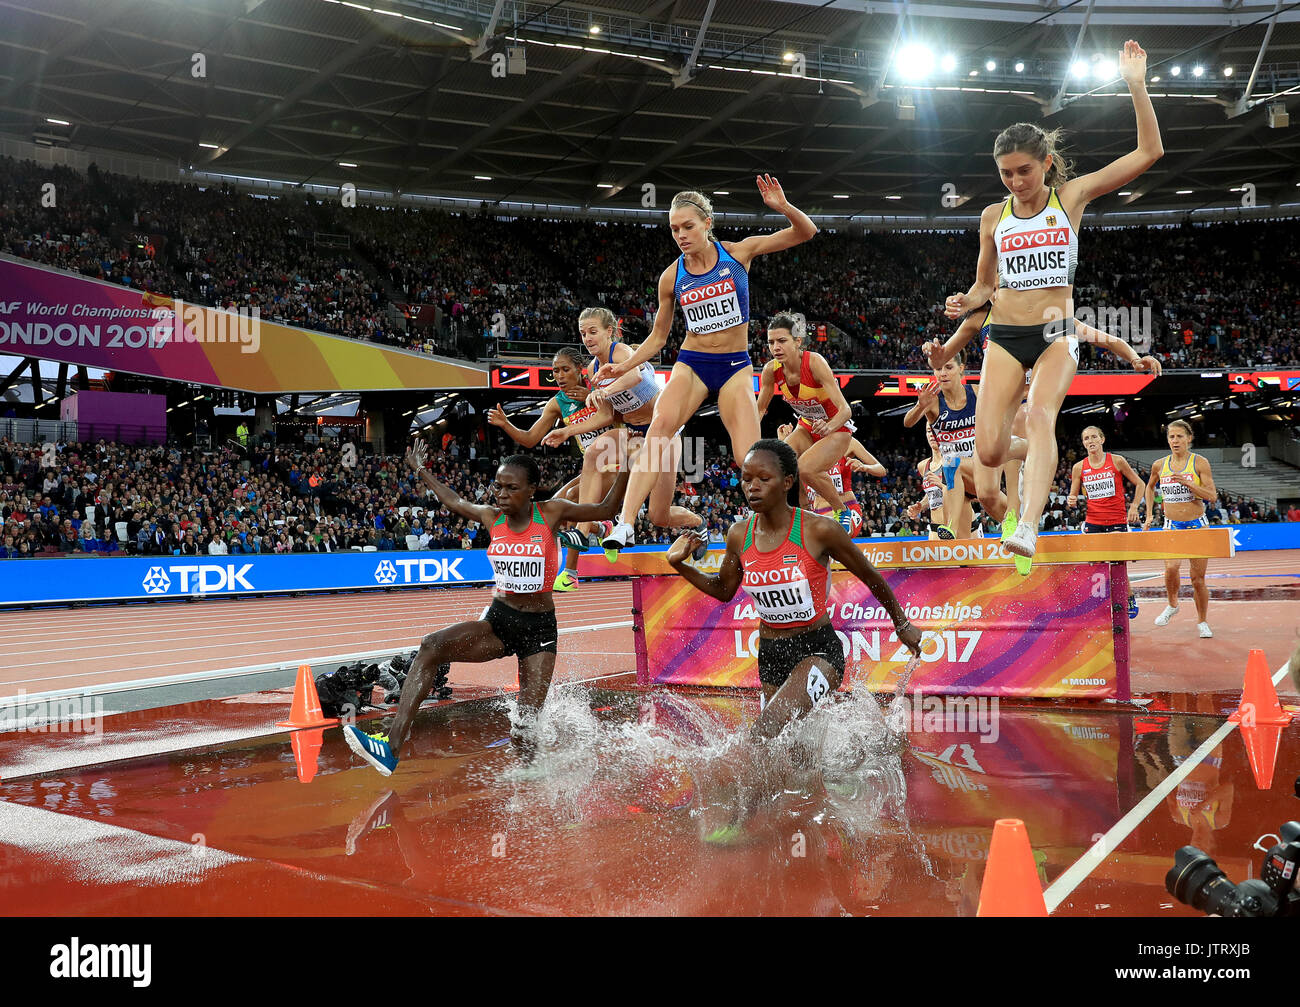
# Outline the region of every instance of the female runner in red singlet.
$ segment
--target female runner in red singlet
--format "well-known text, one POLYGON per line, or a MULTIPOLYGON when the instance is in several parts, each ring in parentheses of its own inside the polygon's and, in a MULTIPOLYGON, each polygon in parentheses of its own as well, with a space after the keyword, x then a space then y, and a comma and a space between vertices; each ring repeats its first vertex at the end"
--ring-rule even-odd
POLYGON ((610 519, 629 479, 627 471, 621 472, 600 504, 576 504, 558 497, 537 502, 540 471, 534 459, 524 455, 509 456, 498 468, 491 494, 492 504, 471 504, 427 471, 425 443, 416 439, 405 460, 445 509, 490 528, 491 542, 487 552, 494 576, 493 601, 478 620, 458 623, 425 635, 402 688, 398 711, 386 735, 367 735, 353 724, 343 731, 350 748, 385 776, 393 773, 419 707, 442 668, 451 662, 483 663, 514 654, 518 657, 520 687, 518 702, 521 723, 511 729, 511 740, 520 756, 531 759, 535 749, 532 725, 547 696, 556 658, 557 632, 552 586, 560 562, 555 530, 561 523, 610 519))
POLYGON ((732 524, 718 575, 707 575, 685 563, 698 545, 698 534, 690 531, 677 539, 667 554, 668 563, 694 586, 722 602, 729 602, 743 584, 755 604, 760 616, 759 675, 766 704, 752 732, 754 738, 774 738, 790 720, 808 712, 819 701, 840 686, 844 669, 844 652, 825 608, 831 558, 839 561, 867 587, 892 616, 900 642, 918 654, 922 633, 910 623, 890 588, 837 522, 788 505, 788 492, 799 478, 798 459, 790 445, 772 438, 757 441, 743 460, 741 483, 752 517, 732 524))

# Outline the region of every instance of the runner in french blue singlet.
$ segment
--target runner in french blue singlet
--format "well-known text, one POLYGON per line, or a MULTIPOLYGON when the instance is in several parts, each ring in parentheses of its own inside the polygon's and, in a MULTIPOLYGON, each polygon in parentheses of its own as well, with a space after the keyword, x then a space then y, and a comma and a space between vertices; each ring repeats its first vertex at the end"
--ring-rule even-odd
POLYGON ((732 459, 742 459, 761 433, 752 382, 753 370, 749 356, 750 268, 755 257, 787 249, 811 238, 818 230, 808 216, 788 202, 778 180, 765 174, 755 179, 765 205, 789 219, 790 226, 771 234, 753 235, 735 243, 714 238, 712 203, 698 191, 680 192, 673 198, 668 223, 680 253, 678 259, 661 273, 658 284, 658 309, 650 335, 631 356, 604 364, 596 374, 598 380, 619 378, 664 350, 678 308, 686 319, 687 333, 667 383, 655 404, 644 450, 637 455, 619 523, 602 543, 611 551, 634 544, 633 521, 655 484, 657 474, 673 464, 670 449, 674 433, 682 428, 706 400, 716 396, 719 415, 730 437, 732 459))

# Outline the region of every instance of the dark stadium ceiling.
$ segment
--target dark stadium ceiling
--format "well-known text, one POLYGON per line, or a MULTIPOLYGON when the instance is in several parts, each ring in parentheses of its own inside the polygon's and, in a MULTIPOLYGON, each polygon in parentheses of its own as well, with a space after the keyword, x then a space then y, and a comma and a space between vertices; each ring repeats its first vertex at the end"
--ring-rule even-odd
POLYGON ((0 0, 0 134, 57 146, 110 151, 226 174, 497 201, 640 208, 645 182, 656 186, 659 207, 679 188, 714 192, 718 211, 761 210, 752 179, 757 172, 775 172, 797 205, 821 214, 964 216, 1002 192, 988 153, 998 129, 1021 118, 1068 129, 1068 149, 1086 171, 1130 149, 1136 137, 1128 92, 1099 65, 1132 36, 1147 49, 1166 156, 1145 178, 1093 205, 1100 211, 1175 209, 1238 205, 1238 187, 1250 182, 1258 204, 1300 203, 1300 126, 1269 128, 1269 100, 1300 106, 1300 3, 1255 0, 899 2, 757 0, 618 0, 597 4, 444 0, 0 0), (493 66, 505 67, 522 48, 527 72, 494 77, 493 66), (1271 24, 1271 34, 1249 97, 1242 95, 1271 24))

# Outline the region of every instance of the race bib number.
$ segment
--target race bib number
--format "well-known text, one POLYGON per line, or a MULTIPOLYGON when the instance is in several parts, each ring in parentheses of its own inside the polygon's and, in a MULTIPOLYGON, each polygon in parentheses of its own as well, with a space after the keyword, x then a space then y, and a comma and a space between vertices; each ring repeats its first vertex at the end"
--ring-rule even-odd
POLYGON ((1115 497, 1115 487, 1114 480, 1109 472, 1097 472, 1084 475, 1083 484, 1087 498, 1091 500, 1099 500, 1115 497))
POLYGON ((679 299, 685 317, 688 330, 695 333, 705 333, 718 331, 742 324, 746 321, 740 309, 734 277, 727 277, 721 280, 682 292, 679 299))
POLYGON ((786 577, 781 577, 787 571, 754 572, 746 571, 744 587, 754 601, 756 610, 761 620, 771 625, 777 625, 812 621, 818 614, 814 602, 811 584, 797 567, 790 569, 786 577))

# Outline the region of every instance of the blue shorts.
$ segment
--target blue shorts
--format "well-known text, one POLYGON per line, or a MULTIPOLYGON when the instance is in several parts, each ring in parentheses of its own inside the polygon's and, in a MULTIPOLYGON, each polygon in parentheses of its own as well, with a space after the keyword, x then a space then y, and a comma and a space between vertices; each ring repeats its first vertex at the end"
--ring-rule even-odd
POLYGON ((1209 527, 1209 523, 1206 517, 1203 515, 1199 518, 1187 521, 1175 521, 1166 519, 1164 527, 1165 530, 1185 530, 1209 527))
POLYGON ((709 396, 715 396, 731 377, 741 370, 752 374, 753 364, 747 351, 716 353, 682 350, 678 353, 677 361, 691 368, 705 385, 709 396))

